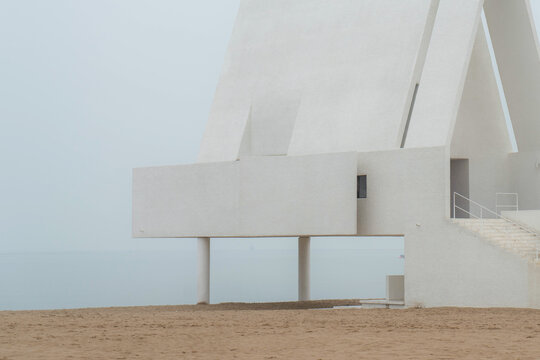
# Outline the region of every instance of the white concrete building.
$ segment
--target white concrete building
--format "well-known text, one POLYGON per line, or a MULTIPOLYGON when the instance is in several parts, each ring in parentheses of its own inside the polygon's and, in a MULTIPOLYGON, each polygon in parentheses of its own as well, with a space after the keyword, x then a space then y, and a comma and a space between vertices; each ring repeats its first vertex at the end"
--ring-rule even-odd
POLYGON ((199 237, 199 302, 209 302, 209 258, 211 237, 299 237, 299 299, 309 299, 309 245, 311 236, 405 236, 405 305, 533 307, 540 308, 540 265, 537 258, 540 227, 540 63, 539 48, 529 0, 329 0, 242 0, 198 158, 196 164, 134 169, 133 176, 133 237, 199 237))

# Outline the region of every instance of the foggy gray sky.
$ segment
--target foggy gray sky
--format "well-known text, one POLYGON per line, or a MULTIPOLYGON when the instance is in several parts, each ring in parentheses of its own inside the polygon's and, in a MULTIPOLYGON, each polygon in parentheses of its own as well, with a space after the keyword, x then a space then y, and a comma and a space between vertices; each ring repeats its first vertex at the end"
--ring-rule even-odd
MULTIPOLYGON (((195 242, 188 240, 162 239, 158 240, 131 239, 131 168, 143 166, 188 163, 195 161, 203 131, 240 0, 145 0, 0 0, 0 252, 192 248, 195 242)), ((216 242, 216 246, 234 246, 235 240, 216 242)), ((294 242, 278 240, 279 246, 295 246, 294 242)), ((540 14, 540 5, 534 0, 535 15, 540 14)))
POLYGON ((0 198, 0 251, 107 249, 168 246, 179 241, 162 240, 158 243, 131 239, 131 168, 141 166, 194 162, 238 6, 238 0, 158 1, 126 0, 61 1, 57 0, 2 0, 0 5, 0 153, 2 168, 0 198))

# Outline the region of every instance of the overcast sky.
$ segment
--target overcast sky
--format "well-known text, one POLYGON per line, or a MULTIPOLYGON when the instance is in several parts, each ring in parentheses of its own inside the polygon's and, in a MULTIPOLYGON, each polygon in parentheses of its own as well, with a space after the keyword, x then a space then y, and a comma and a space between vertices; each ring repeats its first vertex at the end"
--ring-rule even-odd
MULTIPOLYGON (((131 239, 131 168, 144 166, 189 163, 195 160, 240 0, 80 0, 0 0, 0 252, 142 249, 192 247, 194 243, 187 240, 163 239, 159 240, 131 239)), ((532 4, 538 20, 540 6, 536 0, 532 4)))

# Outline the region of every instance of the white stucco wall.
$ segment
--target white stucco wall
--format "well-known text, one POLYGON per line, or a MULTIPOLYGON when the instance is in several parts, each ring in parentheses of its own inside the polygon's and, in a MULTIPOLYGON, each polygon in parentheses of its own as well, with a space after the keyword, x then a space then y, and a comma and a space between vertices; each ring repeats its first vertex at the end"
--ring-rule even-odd
MULTIPOLYGON (((479 25, 472 54, 451 144, 451 157, 458 159, 469 159, 469 180, 470 188, 469 195, 471 199, 494 211, 496 207, 496 192, 512 192, 509 179, 511 175, 508 172, 508 155, 512 150, 505 117, 487 43, 486 35, 483 26, 479 25)), ((470 211, 479 215, 480 208, 472 206, 470 211)))
POLYGON ((357 165, 355 152, 295 157, 265 157, 247 158, 240 161, 133 169, 133 237, 237 237, 319 235, 353 235, 356 231, 356 179, 357 165))
POLYGON ((412 149, 358 153, 358 174, 367 175, 367 199, 358 199, 358 235, 403 235, 411 227, 448 216, 449 200, 449 160, 444 147, 432 148, 412 149))
POLYGON ((485 157, 492 155, 498 156, 512 152, 512 148, 502 105, 486 38, 483 27, 479 25, 462 96, 451 143, 451 157, 456 158, 485 157))
POLYGON ((408 233, 405 238, 405 296, 407 304, 413 306, 418 305, 430 307, 443 306, 499 307, 540 307, 535 294, 537 287, 535 276, 535 268, 518 256, 492 244, 453 224, 442 222, 427 224, 408 233))
POLYGON ((440 146, 449 146, 461 99, 476 34, 480 21, 483 0, 456 0, 448 1, 444 0, 440 3, 426 60, 420 82, 419 89, 407 136, 405 148, 440 146))
MULTIPOLYGON (((411 100, 417 80, 417 73, 421 71, 439 1, 416 1, 363 1, 353 2, 358 9, 355 21, 356 34, 351 36, 350 50, 347 61, 339 60, 341 64, 337 67, 325 68, 317 77, 317 81, 304 91, 288 154, 304 154, 341 151, 366 151, 395 149, 400 147, 404 128, 411 104, 411 100)), ((335 2, 327 2, 331 6, 335 6, 335 2)))
POLYGON ((445 147, 437 147, 361 153, 358 154, 358 174, 367 174, 367 199, 358 199, 358 235, 405 235, 405 300, 407 305, 435 306, 512 307, 540 307, 537 297, 536 270, 525 260, 449 222, 449 172, 450 158, 445 147))
POLYGON ((540 59, 536 29, 532 12, 530 6, 529 0, 485 0, 485 12, 492 39, 494 49, 512 121, 518 147, 520 151, 531 151, 540 150, 540 123, 538 119, 540 115, 540 59))
POLYGON ((250 236, 354 235, 405 235, 405 302, 411 306, 453 306, 540 307, 540 282, 539 269, 520 257, 504 250, 449 222, 449 156, 446 147, 438 147, 357 153, 349 153, 291 157, 249 157, 237 162, 210 163, 182 166, 134 169, 134 237, 250 236), (367 198, 356 200, 356 174, 367 175, 367 198))
POLYGON ((273 155, 284 154, 297 155, 330 152, 376 150, 399 147, 403 126, 416 80, 417 64, 422 63, 438 1, 426 0, 349 1, 299 0, 292 1, 242 0, 203 139, 198 162, 235 161, 244 142, 242 155, 273 155))
POLYGON ((540 307, 535 294, 538 290, 536 272, 525 260, 514 254, 506 251, 449 222, 448 218, 449 198, 449 157, 444 147, 361 153, 358 158, 358 173, 368 175, 368 198, 359 200, 358 219, 359 235, 384 234, 405 234, 405 300, 407 305, 438 306, 461 306, 540 307))
POLYGON ((518 153, 509 154, 509 167, 508 174, 511 174, 511 180, 512 192, 517 192, 519 195, 520 209, 525 210, 540 210, 540 151, 533 151, 527 152, 523 150, 518 153))
MULTIPOLYGON (((364 0, 360 1, 340 0, 242 0, 201 148, 198 164, 136 169, 133 174, 133 237, 229 237, 371 235, 405 235, 405 300, 408 305, 532 307, 540 308, 540 268, 450 223, 450 158, 469 158, 470 198, 495 210, 495 192, 519 192, 521 209, 540 209, 540 116, 540 65, 528 0, 485 0, 487 16, 521 153, 512 154, 501 103, 480 18, 483 0, 364 0), (420 83, 404 149, 399 150, 416 83, 420 83), (356 175, 367 175, 367 199, 356 199, 356 175)), ((530 212, 526 221, 536 224, 538 212, 530 212)))

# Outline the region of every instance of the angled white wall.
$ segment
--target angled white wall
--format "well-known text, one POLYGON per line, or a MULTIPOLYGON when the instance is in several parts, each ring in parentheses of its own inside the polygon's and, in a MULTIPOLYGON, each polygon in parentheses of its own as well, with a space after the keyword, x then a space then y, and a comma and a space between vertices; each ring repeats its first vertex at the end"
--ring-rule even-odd
POLYGON ((540 128, 540 60, 539 47, 536 29, 529 0, 516 0, 512 1, 496 0, 486 0, 485 7, 485 12, 504 89, 519 152, 509 155, 509 164, 507 172, 510 176, 510 189, 520 194, 520 208, 526 210, 533 210, 540 209, 540 165, 540 128))
POLYGON ((483 27, 479 25, 466 79, 452 138, 451 147, 451 157, 457 158, 486 157, 492 155, 505 155, 512 152, 512 148, 503 109, 491 60, 486 36, 483 27))
MULTIPOLYGON (((351 29, 356 32, 348 34, 341 31, 335 36, 351 36, 344 45, 352 50, 337 52, 334 64, 324 64, 309 86, 304 91, 288 154, 302 154, 344 151, 367 151, 395 149, 400 147, 402 136, 418 74, 422 68, 439 1, 393 1, 377 2, 360 1, 355 3, 357 16, 351 29)), ((331 6, 335 6, 335 2, 327 2, 331 6)))
POLYGON ((477 30, 479 26, 483 0, 458 0, 446 1, 442 0, 439 7, 427 56, 420 82, 416 103, 412 115, 405 145, 406 148, 438 146, 449 146, 452 138, 452 134, 461 100, 477 30))
MULTIPOLYGON (((479 26, 460 105, 455 125, 451 146, 451 157, 458 159, 469 159, 469 181, 470 187, 469 198, 491 209, 496 210, 496 192, 511 192, 510 179, 507 163, 508 155, 512 150, 509 134, 491 59, 486 36, 483 26, 479 26)), ((472 207, 472 211, 476 214, 480 209, 472 207)))
POLYGON ((239 12, 201 146, 198 162, 233 161, 242 156, 257 155, 297 155, 330 152, 355 151, 398 148, 416 79, 418 64, 422 63, 438 1, 426 0, 349 1, 297 0, 293 2, 282 0, 242 0, 239 12))
POLYGON ((504 88, 519 151, 533 151, 540 150, 540 82, 540 58, 537 35, 529 0, 486 0, 485 7, 485 12, 502 81, 504 88))

